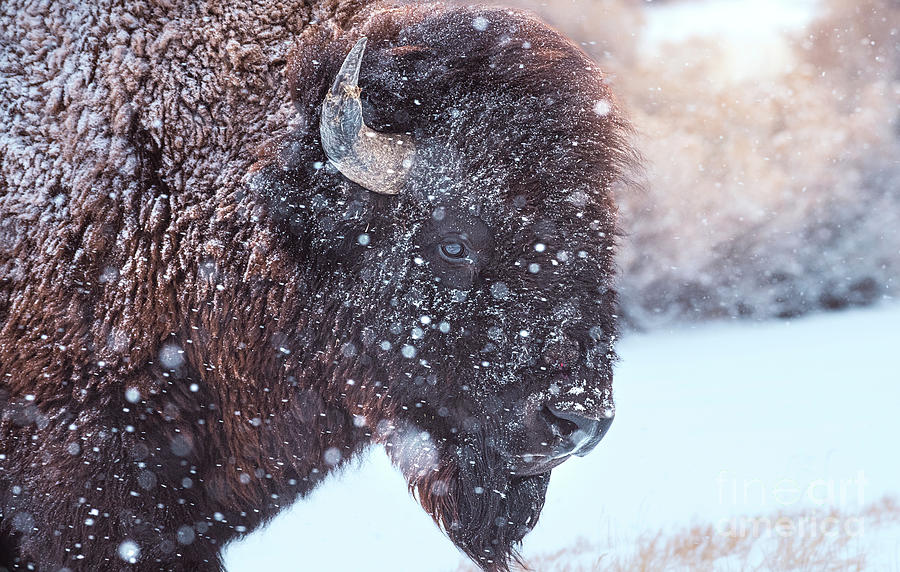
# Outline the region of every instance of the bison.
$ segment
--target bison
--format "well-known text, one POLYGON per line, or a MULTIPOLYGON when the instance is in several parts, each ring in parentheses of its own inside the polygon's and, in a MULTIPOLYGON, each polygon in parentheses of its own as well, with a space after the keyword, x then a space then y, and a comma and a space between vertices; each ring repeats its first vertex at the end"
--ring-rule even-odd
POLYGON ((221 546, 261 525, 371 444, 381 444, 407 479, 412 493, 454 543, 485 570, 508 570, 520 541, 539 518, 551 469, 572 455, 584 455, 599 442, 613 418, 611 387, 616 327, 613 256, 617 226, 611 189, 633 162, 628 123, 598 69, 578 48, 528 14, 497 8, 346 0, 82 2, 10 0, 0 10, 0 479, 0 564, 15 570, 219 570, 221 546))

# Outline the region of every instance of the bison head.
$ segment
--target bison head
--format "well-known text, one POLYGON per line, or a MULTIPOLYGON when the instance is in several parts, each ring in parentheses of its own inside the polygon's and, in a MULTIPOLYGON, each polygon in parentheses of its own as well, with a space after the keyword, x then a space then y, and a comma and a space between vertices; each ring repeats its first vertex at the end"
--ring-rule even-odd
POLYGON ((298 113, 294 130, 267 149, 250 186, 266 197, 270 218, 311 284, 307 312, 315 314, 318 333, 329 337, 329 346, 307 360, 308 377, 341 399, 341 407, 374 440, 384 444, 420 502, 457 545, 486 569, 505 570, 517 544, 534 525, 542 507, 550 470, 570 456, 587 454, 603 436, 614 416, 611 389, 616 296, 612 289, 615 212, 610 189, 631 158, 625 139, 628 129, 597 67, 576 47, 530 16, 508 10, 431 6, 373 9, 344 29, 313 25, 293 50, 289 73, 298 113))

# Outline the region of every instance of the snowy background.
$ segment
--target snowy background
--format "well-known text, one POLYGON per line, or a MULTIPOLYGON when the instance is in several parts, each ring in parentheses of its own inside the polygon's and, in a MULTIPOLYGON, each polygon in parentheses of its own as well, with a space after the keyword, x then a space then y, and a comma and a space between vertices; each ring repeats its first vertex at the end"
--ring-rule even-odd
MULTIPOLYGON (((517 4, 537 11, 576 40, 602 64, 638 128, 638 144, 648 159, 642 190, 621 189, 623 248, 620 284, 628 333, 620 344, 616 382, 617 418, 609 434, 593 454, 555 468, 541 521, 525 541, 524 554, 535 570, 597 570, 637 568, 784 569, 900 569, 900 479, 900 301, 894 300, 900 269, 900 66, 900 4, 891 0, 687 0, 649 3, 636 0, 521 1, 517 4), (797 529, 786 532, 761 525, 744 548, 733 542, 723 556, 714 549, 757 515, 774 522, 781 514, 797 529), (692 547, 707 546, 702 558, 692 547)), ((472 569, 406 492, 405 482, 376 448, 263 529, 228 547, 225 563, 230 571, 331 570, 451 571, 472 569)))

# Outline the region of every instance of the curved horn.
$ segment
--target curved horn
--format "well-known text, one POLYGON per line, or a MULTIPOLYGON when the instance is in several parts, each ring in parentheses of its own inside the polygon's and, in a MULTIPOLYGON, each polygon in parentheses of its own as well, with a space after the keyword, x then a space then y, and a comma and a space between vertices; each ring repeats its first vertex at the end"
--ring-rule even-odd
POLYGON ((364 124, 358 82, 361 63, 367 40, 364 36, 355 45, 346 58, 332 86, 323 103, 320 121, 320 134, 323 148, 329 160, 344 176, 371 191, 382 194, 393 195, 399 192, 413 163, 415 149, 411 138, 404 135, 388 135, 371 130, 364 124))

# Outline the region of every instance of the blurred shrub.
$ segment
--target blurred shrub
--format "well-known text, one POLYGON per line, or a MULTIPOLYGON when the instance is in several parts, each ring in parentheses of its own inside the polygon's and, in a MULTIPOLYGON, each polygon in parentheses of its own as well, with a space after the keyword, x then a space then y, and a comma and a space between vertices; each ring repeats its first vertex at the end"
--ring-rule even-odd
POLYGON ((647 159, 645 190, 620 189, 623 238, 620 284, 623 316, 631 327, 656 327, 677 321, 737 317, 767 318, 795 316, 812 311, 867 304, 891 295, 900 277, 900 47, 900 3, 895 0, 823 0, 820 16, 787 47, 793 61, 790 70, 735 82, 724 80, 729 62, 722 46, 711 40, 692 39, 668 46, 662 58, 647 58, 639 43, 646 3, 622 0, 571 0, 550 3, 533 0, 513 0, 511 4, 532 9, 580 43, 605 69, 641 134, 637 144, 647 159))

